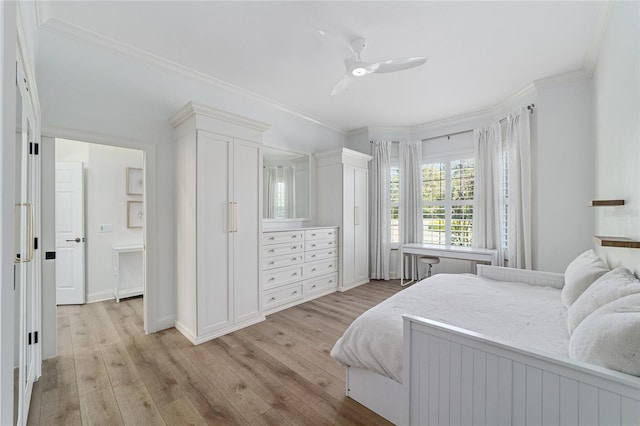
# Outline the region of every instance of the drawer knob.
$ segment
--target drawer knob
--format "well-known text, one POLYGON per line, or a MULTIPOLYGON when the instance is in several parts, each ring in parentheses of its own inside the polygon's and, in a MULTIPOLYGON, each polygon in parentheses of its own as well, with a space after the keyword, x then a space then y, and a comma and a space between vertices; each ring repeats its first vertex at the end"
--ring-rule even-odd
POLYGON ((332 245, 334 243, 332 242, 328 242, 328 245, 332 245))
POLYGON ((316 288, 316 284, 314 284, 314 286, 313 284, 311 288, 313 288, 311 289, 316 288))
POLYGON ((269 264, 269 265, 273 265, 276 263, 274 261, 270 261, 269 264))
POLYGON ((310 235, 313 237, 314 237, 317 235, 314 233, 310 235))
POLYGON ((292 235, 291 238, 293 239, 297 238, 297 235, 292 235))
POLYGON ((316 247, 316 244, 312 244, 311 247, 316 247))
POLYGON ((292 262, 297 260, 297 258, 295 257, 293 258, 291 258, 291 260, 292 262))
POLYGON ((292 246, 291 249, 293 250, 295 250, 299 247, 295 246, 292 246))
POLYGON ((329 283, 332 283, 333 281, 334 280, 329 280, 329 283))
POLYGON ((276 299, 276 297, 272 297, 268 300, 271 301, 275 301, 276 299))
POLYGON ((315 254, 311 256, 311 258, 315 258, 317 256, 315 254))
POLYGON ((273 236, 268 239, 270 240, 275 240, 275 237, 273 236))
POLYGON ((298 292, 299 291, 295 290, 292 292, 292 295, 296 295, 298 292))
POLYGON ((316 271, 316 268, 314 268, 310 271, 312 272, 316 271))
POLYGON ((275 279, 275 277, 272 277, 268 280, 270 281, 274 281, 275 279))
POLYGON ((332 268, 333 266, 331 263, 328 267, 328 268, 332 268))
POLYGON ((275 252, 275 249, 270 249, 269 252, 271 253, 275 252))
POLYGON ((297 276, 297 272, 295 272, 290 275, 292 276, 297 276))

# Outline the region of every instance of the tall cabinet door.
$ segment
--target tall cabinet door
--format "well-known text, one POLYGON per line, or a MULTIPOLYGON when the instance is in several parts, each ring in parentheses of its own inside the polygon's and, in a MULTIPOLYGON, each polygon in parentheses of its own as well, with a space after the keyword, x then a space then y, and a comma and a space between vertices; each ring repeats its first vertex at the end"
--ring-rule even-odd
POLYGON ((255 143, 235 139, 233 153, 233 212, 234 216, 233 249, 233 271, 235 322, 242 322, 261 315, 262 305, 261 267, 262 263, 261 256, 262 192, 262 145, 255 143))
POLYGON ((355 196, 355 168, 350 165, 343 165, 343 219, 342 240, 343 244, 342 251, 343 262, 342 267, 342 286, 351 286, 355 281, 355 271, 354 267, 355 261, 354 240, 355 234, 355 196))
POLYGON ((231 223, 233 210, 232 183, 233 139, 200 131, 197 136, 196 182, 197 190, 196 212, 197 222, 196 242, 197 254, 197 326, 198 334, 205 334, 233 324, 233 315, 232 272, 230 268, 233 228, 231 223))
POLYGON ((354 266, 354 271, 355 281, 359 283, 365 282, 369 280, 368 255, 368 169, 354 168, 354 266))

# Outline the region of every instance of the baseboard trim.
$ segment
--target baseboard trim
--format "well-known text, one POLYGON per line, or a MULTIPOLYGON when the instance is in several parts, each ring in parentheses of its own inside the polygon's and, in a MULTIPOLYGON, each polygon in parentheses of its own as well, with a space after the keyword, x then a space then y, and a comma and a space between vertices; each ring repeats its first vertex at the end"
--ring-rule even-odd
POLYGON ((100 302, 108 300, 115 300, 115 298, 113 290, 112 289, 110 290, 91 293, 86 295, 86 303, 93 303, 100 302))
POLYGON ((156 319, 156 332, 171 328, 176 326, 176 319, 175 315, 170 315, 162 317, 156 319))
POLYGON ((357 287, 361 285, 369 283, 371 281, 368 279, 365 281, 363 281, 350 284, 347 286, 344 285, 338 289, 338 291, 343 292, 344 292, 357 287))
POLYGON ((209 333, 199 336, 197 336, 182 325, 179 321, 175 320, 175 328, 183 334, 192 344, 197 345, 214 339, 249 326, 256 324, 265 320, 265 316, 261 315, 252 319, 209 333))

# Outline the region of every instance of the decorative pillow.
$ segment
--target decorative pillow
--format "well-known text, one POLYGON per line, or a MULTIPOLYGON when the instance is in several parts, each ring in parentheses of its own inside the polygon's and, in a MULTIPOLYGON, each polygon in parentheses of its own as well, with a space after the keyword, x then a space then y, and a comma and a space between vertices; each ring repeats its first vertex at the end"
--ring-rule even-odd
POLYGON ((640 294, 634 294, 616 300, 601 307, 586 318, 575 330, 570 339, 569 352, 571 358, 577 360, 599 365, 607 368, 640 377, 640 324, 640 294))
POLYGON ((577 257, 568 265, 565 271, 564 278, 565 283, 561 295, 561 299, 565 306, 568 307, 577 300, 580 295, 596 280, 610 270, 591 248, 577 257))
POLYGON ((570 335, 578 325, 593 312, 602 306, 619 298, 633 294, 640 293, 640 282, 629 269, 620 267, 613 270, 603 275, 587 288, 568 309, 568 316, 567 321, 570 335))

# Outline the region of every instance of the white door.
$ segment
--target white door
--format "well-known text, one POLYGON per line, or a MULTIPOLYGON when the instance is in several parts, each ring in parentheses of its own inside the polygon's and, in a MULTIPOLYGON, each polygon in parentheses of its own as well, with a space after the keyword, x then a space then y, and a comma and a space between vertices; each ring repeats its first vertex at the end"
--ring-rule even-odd
POLYGON ((84 210, 83 167, 82 163, 68 162, 57 162, 55 176, 55 215, 56 237, 56 300, 58 305, 71 304, 85 304, 84 265, 84 210))

